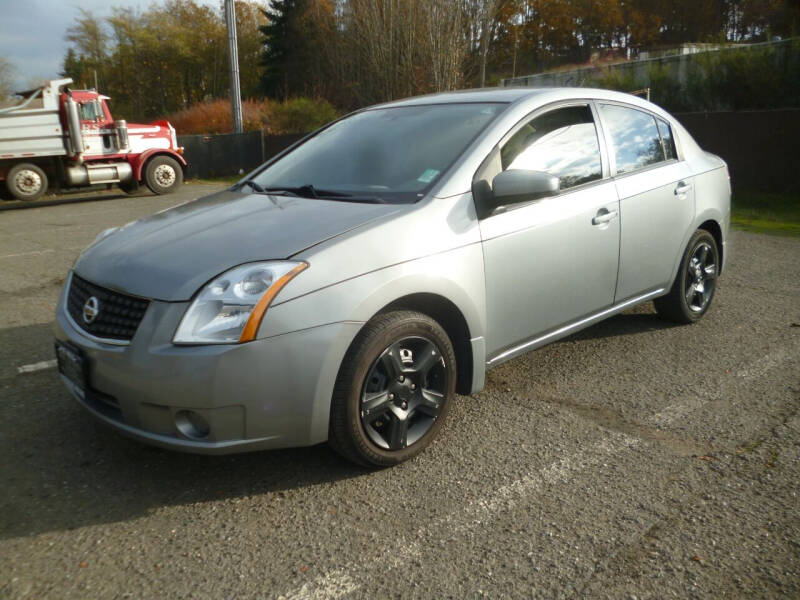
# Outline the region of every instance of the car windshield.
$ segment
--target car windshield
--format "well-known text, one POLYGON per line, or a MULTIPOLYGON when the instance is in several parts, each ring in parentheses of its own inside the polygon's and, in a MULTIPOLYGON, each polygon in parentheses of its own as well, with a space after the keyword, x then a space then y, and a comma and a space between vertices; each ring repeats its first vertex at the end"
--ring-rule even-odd
POLYGON ((370 109, 353 115, 331 125, 253 177, 254 189, 348 201, 372 201, 392 203, 409 203, 417 201, 432 187, 476 137, 507 105, 499 103, 451 103, 370 109))

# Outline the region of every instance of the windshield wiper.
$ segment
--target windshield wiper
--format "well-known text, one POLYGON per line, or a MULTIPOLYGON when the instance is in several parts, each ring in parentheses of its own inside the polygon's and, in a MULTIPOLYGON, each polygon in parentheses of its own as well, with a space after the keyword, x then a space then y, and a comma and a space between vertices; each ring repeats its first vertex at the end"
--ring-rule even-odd
POLYGON ((342 200, 340 201, 367 203, 382 204, 386 202, 382 199, 377 197, 367 196, 358 196, 340 191, 315 188, 312 184, 291 187, 287 186, 264 187, 251 180, 246 180, 240 184, 236 189, 240 189, 246 185, 248 185, 257 193, 303 197, 317 199, 342 200))
POLYGON ((237 184, 232 188, 237 191, 248 185, 257 193, 263 193, 265 190, 258 184, 252 180, 246 180, 237 184))
POLYGON ((261 188, 265 191, 270 192, 285 192, 304 197, 319 199, 322 198, 347 198, 352 197, 352 194, 331 190, 318 189, 313 184, 304 184, 306 185, 291 187, 279 187, 261 188))

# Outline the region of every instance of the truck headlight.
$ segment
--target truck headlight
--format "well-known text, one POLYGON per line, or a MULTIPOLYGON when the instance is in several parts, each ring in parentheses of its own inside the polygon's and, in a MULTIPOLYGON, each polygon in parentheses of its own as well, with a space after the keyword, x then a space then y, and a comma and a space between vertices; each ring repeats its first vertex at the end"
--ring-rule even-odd
POLYGON ((201 289, 186 312, 173 338, 174 344, 226 344, 247 342, 254 339, 266 311, 273 299, 288 282, 308 266, 306 262, 286 261, 270 261, 240 265, 216 277, 201 289))

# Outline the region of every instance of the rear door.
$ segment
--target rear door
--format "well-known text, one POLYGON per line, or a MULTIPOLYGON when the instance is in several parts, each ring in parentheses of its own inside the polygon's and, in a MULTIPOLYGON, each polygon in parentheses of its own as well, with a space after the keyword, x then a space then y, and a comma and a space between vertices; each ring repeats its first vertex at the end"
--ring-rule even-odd
POLYGON ((681 252, 683 240, 694 216, 694 193, 692 173, 685 161, 680 160, 669 124, 652 113, 623 104, 599 102, 599 111, 608 143, 612 171, 620 203, 621 228, 620 245, 620 262, 615 297, 617 303, 651 290, 670 287, 673 269, 681 252))

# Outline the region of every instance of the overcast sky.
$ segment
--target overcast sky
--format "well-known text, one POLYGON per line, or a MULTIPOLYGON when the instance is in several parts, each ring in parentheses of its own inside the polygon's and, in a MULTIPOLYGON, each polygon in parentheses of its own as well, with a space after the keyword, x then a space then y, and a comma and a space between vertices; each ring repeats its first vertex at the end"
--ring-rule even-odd
MULTIPOLYGON (((66 30, 79 13, 79 6, 98 16, 108 16, 111 6, 147 8, 155 0, 0 0, 0 56, 7 58, 16 69, 18 88, 25 88, 29 82, 56 78, 61 68, 67 45, 64 39, 66 30)), ((221 0, 196 0, 200 3, 216 7, 221 5, 221 0)))

